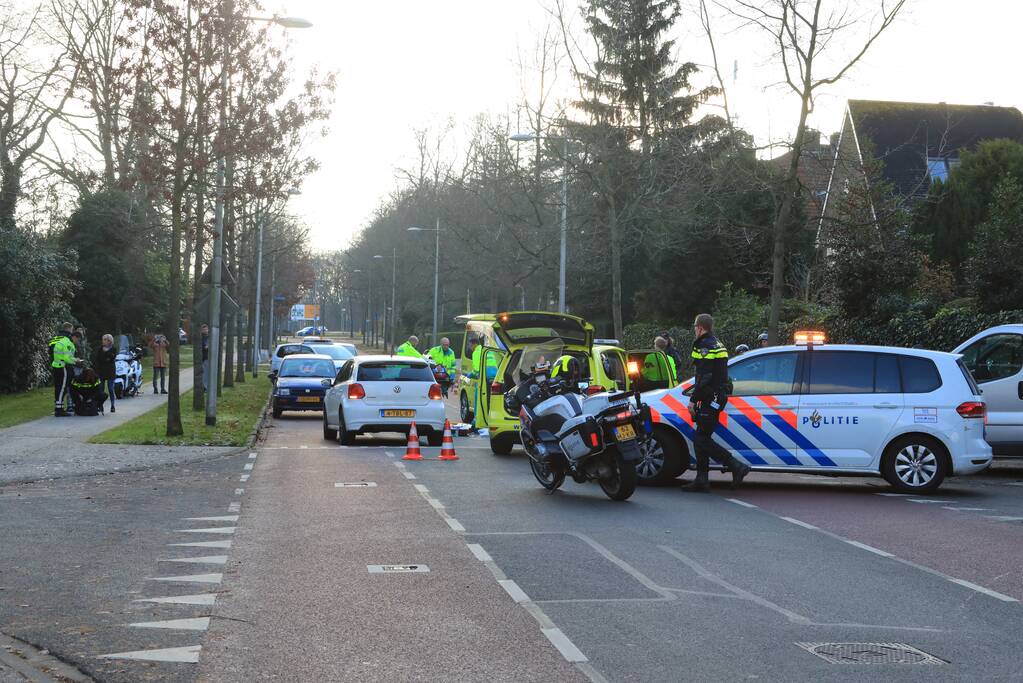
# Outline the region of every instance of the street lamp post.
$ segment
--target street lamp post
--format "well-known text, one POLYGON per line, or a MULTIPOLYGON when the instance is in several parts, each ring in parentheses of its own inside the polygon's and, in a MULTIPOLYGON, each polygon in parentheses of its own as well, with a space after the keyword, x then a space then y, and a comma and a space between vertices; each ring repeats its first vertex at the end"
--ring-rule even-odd
MULTIPOLYGON (((220 317, 222 284, 225 183, 226 160, 225 145, 218 156, 217 165, 215 199, 215 227, 213 257, 211 264, 211 285, 209 311, 209 323, 210 331, 208 345, 208 387, 206 398, 205 422, 209 427, 217 424, 217 388, 219 381, 220 329, 220 317)), ((226 106, 229 84, 228 77, 231 66, 229 44, 229 23, 233 15, 234 0, 223 0, 222 10, 223 30, 223 49, 220 79, 221 98, 218 117, 219 131, 222 136, 227 136, 227 117, 226 106)), ((286 28, 306 28, 312 26, 311 22, 293 17, 243 17, 247 20, 272 22, 286 28)))
MULTIPOLYGON (((390 354, 394 352, 396 337, 395 325, 396 311, 396 264, 397 260, 396 247, 392 249, 392 290, 390 320, 390 354)), ((385 259, 386 257, 382 255, 375 255, 373 259, 385 259)), ((386 334, 384 340, 386 348, 387 342, 386 334)))
MULTIPOLYGON (((559 313, 566 313, 566 280, 567 246, 568 172, 568 150, 569 138, 565 136, 543 136, 547 139, 563 141, 561 191, 560 255, 559 272, 559 313)), ((541 139, 531 133, 515 133, 508 138, 515 142, 527 142, 541 139)))
MULTIPOLYGON (((252 351, 252 377, 256 378, 258 374, 259 352, 259 341, 261 337, 261 300, 263 245, 264 227, 266 220, 265 212, 260 212, 258 235, 258 246, 255 301, 255 316, 254 325, 255 332, 254 337, 255 341, 252 351)), ((299 190, 292 188, 285 193, 286 200, 292 196, 302 194, 299 190)), ((275 302, 270 301, 271 311, 275 302)))
POLYGON ((432 329, 431 342, 433 346, 437 346, 438 323, 439 271, 439 240, 441 231, 439 216, 436 220, 436 228, 409 227, 407 231, 414 232, 420 231, 424 232, 435 231, 435 268, 432 329))

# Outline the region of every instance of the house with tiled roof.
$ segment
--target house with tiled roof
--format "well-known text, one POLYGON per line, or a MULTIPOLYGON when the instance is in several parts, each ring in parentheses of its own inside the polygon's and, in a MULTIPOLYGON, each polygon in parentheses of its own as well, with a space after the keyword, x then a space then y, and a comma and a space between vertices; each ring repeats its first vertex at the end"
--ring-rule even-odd
POLYGON ((865 183, 864 162, 868 157, 879 161, 881 176, 892 185, 895 193, 911 202, 926 198, 933 181, 946 181, 951 171, 960 163, 961 152, 975 148, 983 140, 1008 139, 1023 143, 1023 115, 1017 108, 988 105, 959 105, 857 100, 848 100, 841 127, 833 147, 832 166, 819 216, 817 239, 819 246, 828 216, 828 208, 838 192, 847 192, 851 183, 865 183))

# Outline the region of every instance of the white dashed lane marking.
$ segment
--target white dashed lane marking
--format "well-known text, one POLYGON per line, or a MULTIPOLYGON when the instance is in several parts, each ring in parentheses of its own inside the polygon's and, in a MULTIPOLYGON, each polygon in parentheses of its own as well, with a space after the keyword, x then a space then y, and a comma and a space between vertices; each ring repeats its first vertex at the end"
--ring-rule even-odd
POLYGON ((217 584, 221 583, 223 577, 223 573, 207 573, 205 574, 197 574, 176 576, 156 577, 148 577, 147 580, 167 582, 194 583, 213 584, 217 584))
POLYGON ((224 516, 199 517, 183 518, 186 521, 198 521, 221 522, 237 522, 240 516, 236 515, 226 515, 224 516))
POLYGON ((189 563, 222 565, 226 564, 228 557, 227 555, 218 555, 214 556, 206 556, 190 558, 179 558, 163 560, 159 560, 162 562, 189 563))
POLYGON ((253 464, 251 463, 246 463, 243 468, 246 471, 251 471, 253 468, 253 464))
POLYGON ((232 540, 224 540, 222 541, 207 541, 197 542, 175 543, 168 544, 169 546, 180 547, 218 548, 219 549, 228 549, 232 547, 232 540))
POLYGON ((234 492, 236 496, 237 495, 242 495, 244 492, 244 488, 236 488, 234 492))
POLYGON ((178 533, 202 533, 225 534, 233 534, 237 527, 231 526, 226 527, 214 527, 199 529, 181 529, 175 531, 178 533))
POLYGON ((257 457, 257 453, 253 452, 251 453, 249 453, 248 458, 251 459, 256 459, 257 457))
POLYGON ((755 505, 738 499, 729 498, 725 500, 733 503, 747 508, 756 509, 759 507, 755 505))
POLYGON ((239 481, 243 483, 248 481, 250 475, 246 474, 242 474, 239 479, 239 481))
POLYGON ((194 631, 204 631, 208 629, 210 621, 210 617, 201 617, 199 618, 192 618, 146 622, 141 622, 128 624, 128 626, 135 628, 168 629, 194 631))
POLYGON ((99 659, 124 659, 161 662, 190 663, 198 663, 201 647, 200 645, 182 647, 134 651, 100 655, 99 659))
POLYGON ((145 602, 163 604, 202 605, 214 605, 217 597, 216 593, 209 593, 207 594, 198 594, 141 599, 137 599, 132 602, 145 602))

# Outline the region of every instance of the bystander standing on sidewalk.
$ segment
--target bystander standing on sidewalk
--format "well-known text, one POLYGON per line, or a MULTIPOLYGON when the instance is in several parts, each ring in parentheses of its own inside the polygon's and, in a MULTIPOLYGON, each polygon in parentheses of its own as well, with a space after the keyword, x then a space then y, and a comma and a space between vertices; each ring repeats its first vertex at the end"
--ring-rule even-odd
POLYGON ((101 347, 97 349, 93 357, 93 366, 97 375, 106 389, 110 402, 110 412, 115 413, 115 389, 117 349, 114 347, 112 334, 104 334, 102 338, 101 347))
POLYGON ((153 394, 160 393, 167 394, 166 385, 166 373, 168 365, 168 354, 169 342, 165 335, 157 333, 149 344, 153 352, 153 394), (157 380, 159 376, 159 389, 157 380))
POLYGON ((201 325, 201 347, 202 369, 202 379, 204 392, 208 389, 209 361, 209 328, 207 324, 201 325))

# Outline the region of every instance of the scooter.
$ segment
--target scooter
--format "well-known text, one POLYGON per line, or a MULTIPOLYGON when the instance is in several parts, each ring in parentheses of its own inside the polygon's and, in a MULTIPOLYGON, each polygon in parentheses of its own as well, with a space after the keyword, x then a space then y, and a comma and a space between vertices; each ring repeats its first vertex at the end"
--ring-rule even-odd
POLYGON ((626 500, 633 494, 637 483, 635 464, 642 456, 638 442, 650 432, 650 408, 642 403, 638 392, 585 394, 585 388, 569 381, 550 379, 550 363, 538 363, 527 377, 504 395, 504 407, 511 414, 520 414, 520 439, 530 460, 530 465, 536 479, 548 491, 558 490, 568 475, 578 483, 596 480, 606 495, 613 500, 626 500))
POLYGON ((143 384, 143 370, 141 362, 143 355, 143 350, 141 346, 135 346, 129 349, 123 349, 115 356, 115 368, 116 376, 114 384, 115 396, 119 399, 128 396, 135 396, 141 391, 143 384))

